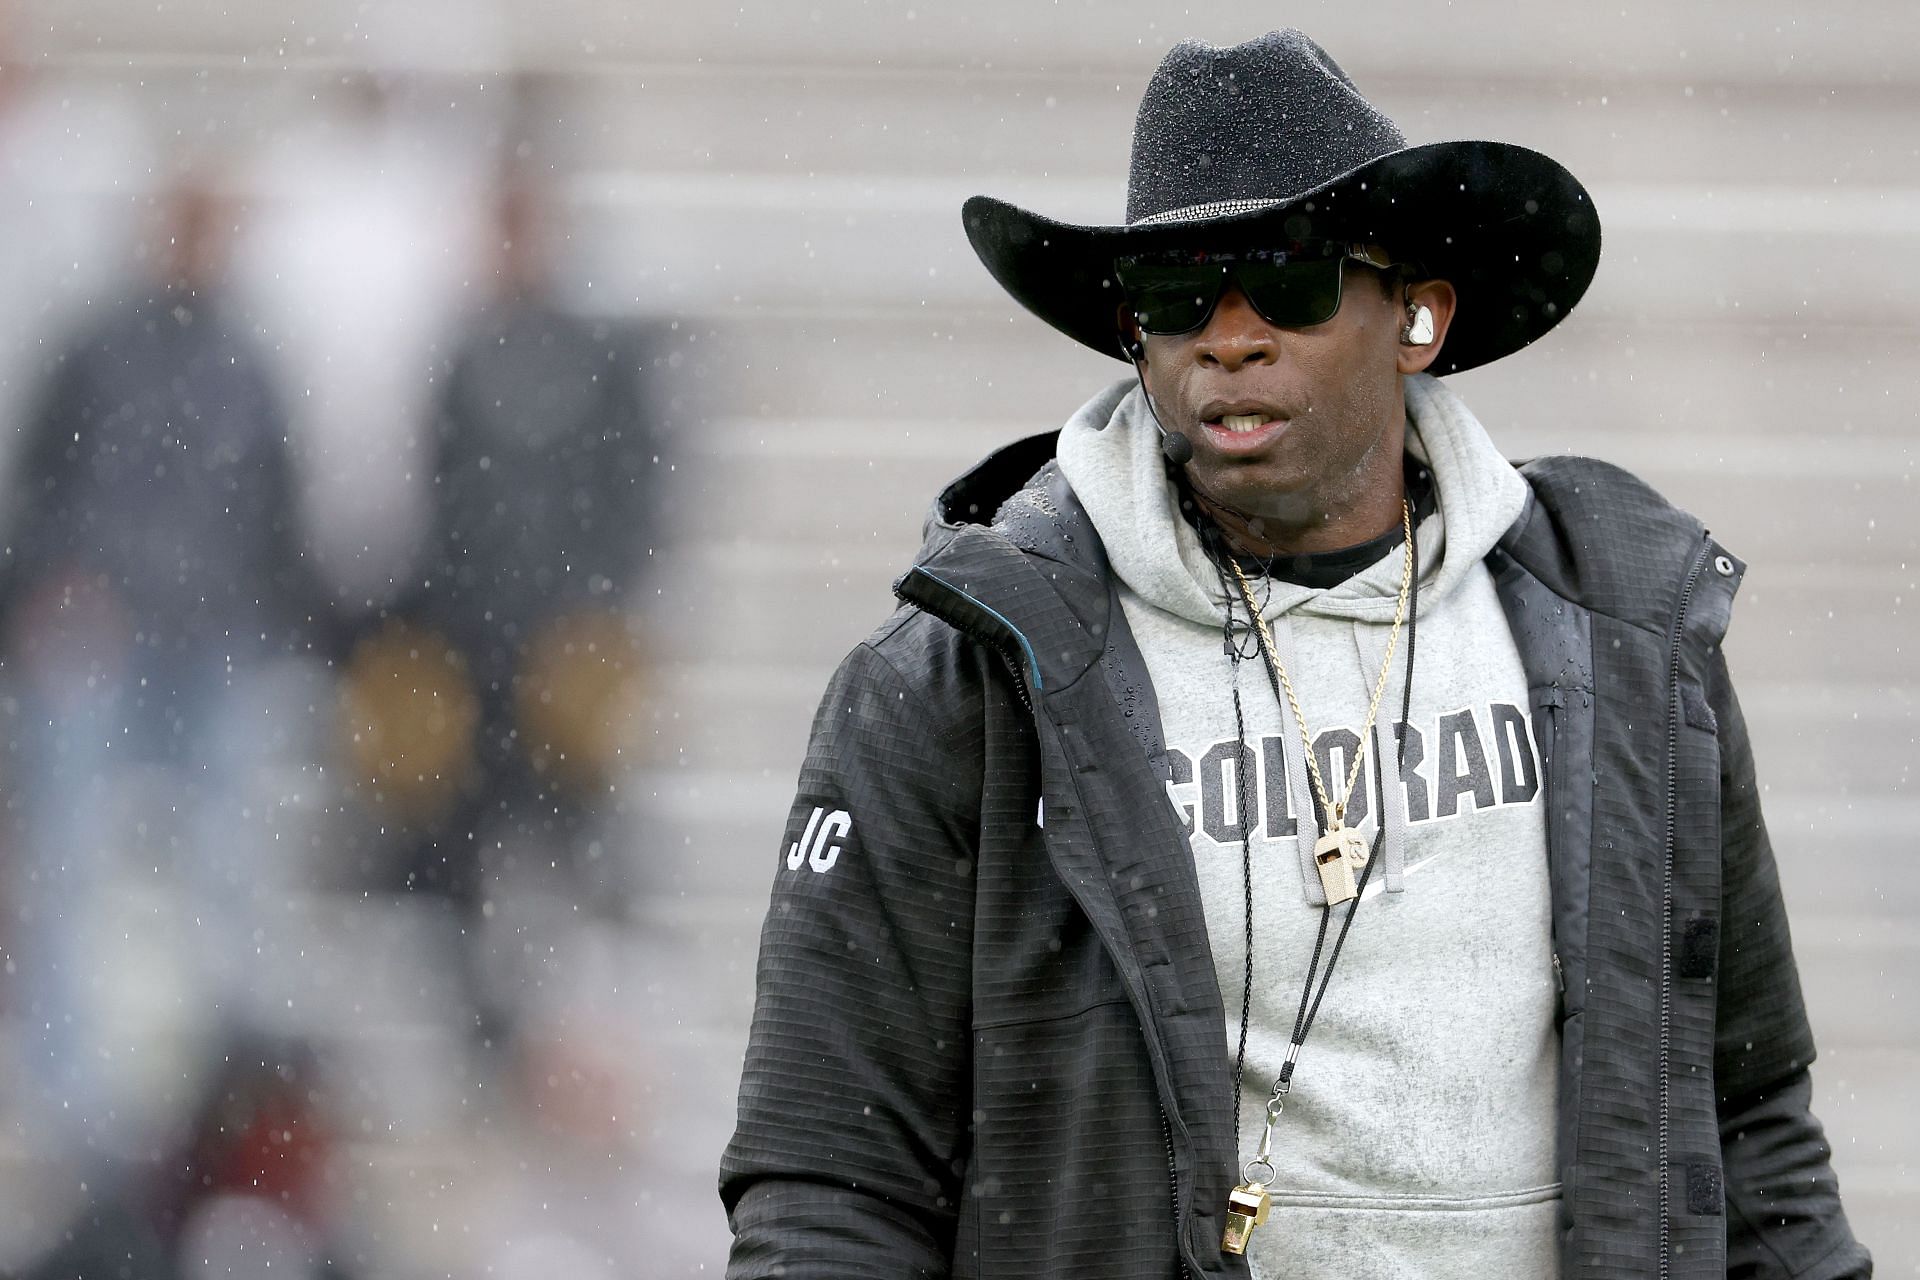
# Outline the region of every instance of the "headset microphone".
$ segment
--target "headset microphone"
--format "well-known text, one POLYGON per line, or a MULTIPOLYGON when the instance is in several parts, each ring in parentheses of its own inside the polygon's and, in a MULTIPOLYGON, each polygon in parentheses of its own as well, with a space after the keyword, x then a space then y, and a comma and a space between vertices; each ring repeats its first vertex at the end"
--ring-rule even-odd
POLYGON ((1119 336, 1123 354, 1133 366, 1140 384, 1142 395, 1161 435, 1160 446, 1165 457, 1176 467, 1184 467, 1193 458, 1193 447, 1191 441, 1185 434, 1169 430, 1160 422, 1150 394, 1145 387, 1143 370, 1139 367, 1144 354, 1144 348, 1137 338, 1131 339, 1124 333, 1119 336))

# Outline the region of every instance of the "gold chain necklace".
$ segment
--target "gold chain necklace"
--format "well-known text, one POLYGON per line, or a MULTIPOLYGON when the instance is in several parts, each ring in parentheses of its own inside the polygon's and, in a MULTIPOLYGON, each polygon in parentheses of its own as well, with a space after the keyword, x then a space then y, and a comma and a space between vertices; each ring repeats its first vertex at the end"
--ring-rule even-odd
MULTIPOLYGON (((1236 558, 1228 556, 1243 601, 1257 631, 1270 672, 1286 696, 1303 739, 1308 766, 1318 798, 1326 812, 1329 830, 1316 843, 1314 855, 1330 909, 1322 912, 1321 931, 1307 979, 1287 1058, 1266 1106, 1263 1133, 1256 1156, 1243 1168, 1243 1180, 1229 1195, 1222 1249, 1229 1254, 1245 1254, 1253 1229, 1266 1221, 1272 1199, 1268 1188, 1274 1177, 1271 1148, 1274 1130, 1284 1108, 1293 1068, 1320 1001, 1309 1002, 1331 906, 1357 898, 1354 867, 1364 867, 1369 855, 1357 831, 1344 826, 1345 808, 1359 777, 1409 601, 1415 567, 1410 505, 1403 497, 1402 518, 1405 545, 1402 581, 1385 659, 1375 685, 1353 764, 1338 804, 1327 793, 1299 701, 1251 592, 1251 587, 1236 558)), ((1357 905, 1350 909, 1319 988, 1323 997, 1357 905)), ((1251 879, 1248 883, 1248 987, 1251 991, 1251 879)), ((1246 1010, 1243 1006, 1242 1049, 1244 1055, 1246 1010)))
POLYGON ((1355 897, 1354 871, 1366 863, 1367 849, 1358 831, 1345 825, 1345 812, 1363 767, 1376 715, 1389 675, 1406 608, 1414 571, 1410 505, 1403 497, 1402 510, 1404 543, 1403 573, 1386 656, 1378 674, 1349 773, 1338 800, 1330 796, 1320 770, 1311 734, 1290 678, 1279 659, 1266 622, 1255 603, 1249 581, 1235 557, 1228 555, 1243 601, 1261 638, 1261 649, 1286 696, 1304 744, 1304 752, 1314 789, 1326 817, 1326 831, 1315 844, 1315 861, 1329 905, 1336 905, 1355 897))

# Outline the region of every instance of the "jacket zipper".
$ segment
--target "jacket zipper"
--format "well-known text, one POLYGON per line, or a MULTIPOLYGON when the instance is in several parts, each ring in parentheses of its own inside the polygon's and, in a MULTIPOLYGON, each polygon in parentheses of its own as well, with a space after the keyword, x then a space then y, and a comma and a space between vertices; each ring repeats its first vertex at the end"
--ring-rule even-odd
POLYGON ((1176 1259, 1179 1269, 1180 1280, 1191 1280, 1192 1274, 1185 1257, 1185 1231, 1180 1219, 1177 1162, 1170 1124, 1164 1104, 1160 1104, 1159 1111, 1168 1165, 1169 1193, 1175 1237, 1176 1259))
MULTIPOLYGON (((1545 740, 1541 745, 1544 754, 1542 790, 1546 792, 1550 803, 1553 799, 1559 754, 1559 713, 1562 703, 1562 693, 1557 685, 1549 689, 1542 701, 1542 709, 1546 718, 1545 740)), ((1567 983, 1559 948, 1561 940, 1555 927, 1550 926, 1550 957, 1558 998, 1557 1014, 1563 1021, 1566 1014, 1567 983)), ((1549 834, 1549 843, 1551 847, 1553 837, 1549 834)))
POLYGON ((1005 627, 1007 634, 989 634, 985 628, 962 621, 943 609, 934 615, 965 635, 984 645, 1002 658, 1014 678, 1016 695, 1024 709, 1031 715, 1036 712, 1029 687, 1028 666, 1019 648, 1031 646, 1011 622, 971 595, 920 566, 915 566, 915 571, 947 592, 990 614, 1005 627))
POLYGON ((1024 710, 1030 715, 1034 714, 1035 710, 1023 668, 1017 656, 1009 651, 1009 646, 995 646, 984 638, 979 637, 986 643, 993 647, 1006 664, 1014 676, 1015 691, 1024 710))
POLYGON ((1672 986, 1671 955, 1674 888, 1678 728, 1681 711, 1680 693, 1682 637, 1692 595, 1708 557, 1710 544, 1704 540, 1682 585, 1670 637, 1669 696, 1665 773, 1665 806, 1659 1031, 1658 1146, 1659 1277, 1664 1280, 1670 1275, 1670 1089, 1672 986))

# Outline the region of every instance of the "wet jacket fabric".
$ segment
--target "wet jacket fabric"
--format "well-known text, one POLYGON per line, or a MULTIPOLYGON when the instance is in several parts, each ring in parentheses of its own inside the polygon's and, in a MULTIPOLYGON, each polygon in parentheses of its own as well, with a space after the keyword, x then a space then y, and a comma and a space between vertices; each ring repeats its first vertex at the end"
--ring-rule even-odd
MULTIPOLYGON (((729 1277, 1185 1277, 1246 1275, 1245 1261, 1220 1252, 1224 1208, 1240 1162, 1231 1137, 1231 1051, 1190 852, 1167 793, 1154 696, 1117 604, 1099 540, 1052 461, 1054 435, 1005 448, 940 495, 919 560, 896 585, 904 606, 845 660, 822 700, 776 869, 735 1136, 722 1160, 721 1191, 735 1234, 729 1277)), ((1719 649, 1742 567, 1695 522, 1626 473, 1594 461, 1558 457, 1528 464, 1526 509, 1488 559, 1523 662, 1545 771, 1554 950, 1563 978, 1558 1118, 1563 1276, 1866 1276, 1871 1264, 1846 1225, 1822 1132, 1809 1111, 1811 1043, 1743 721, 1719 649)))

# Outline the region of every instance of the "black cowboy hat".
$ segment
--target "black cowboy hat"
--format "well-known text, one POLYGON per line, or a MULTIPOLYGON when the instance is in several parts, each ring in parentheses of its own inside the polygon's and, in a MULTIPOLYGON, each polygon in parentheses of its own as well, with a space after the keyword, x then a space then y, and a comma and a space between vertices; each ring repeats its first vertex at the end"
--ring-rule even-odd
POLYGON ((975 196, 962 208, 966 234, 985 266, 1016 300, 1054 327, 1097 351, 1123 359, 1117 323, 1120 294, 1112 269, 1116 256, 1172 247, 1236 248, 1315 236, 1382 244, 1396 261, 1413 263, 1421 277, 1449 279, 1460 300, 1433 373, 1444 374, 1476 367, 1518 350, 1553 328, 1583 295, 1598 264, 1601 230, 1591 199, 1579 182, 1555 160, 1522 146, 1486 141, 1451 141, 1410 147, 1395 124, 1367 101, 1333 59, 1306 35, 1289 28, 1225 49, 1187 40, 1176 46, 1156 69, 1141 103, 1134 134, 1125 225, 1080 226, 1047 219, 991 197, 975 196))

